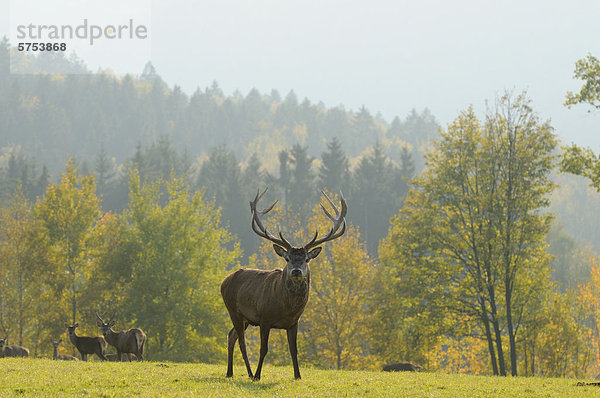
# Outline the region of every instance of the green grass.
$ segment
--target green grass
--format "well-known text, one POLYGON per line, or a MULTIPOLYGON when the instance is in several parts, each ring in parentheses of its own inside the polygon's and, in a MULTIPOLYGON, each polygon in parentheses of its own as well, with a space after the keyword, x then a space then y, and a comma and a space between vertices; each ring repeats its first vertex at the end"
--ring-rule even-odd
POLYGON ((292 368, 266 365, 263 369, 262 380, 258 382, 250 381, 245 375, 244 369, 238 366, 232 379, 225 378, 226 365, 187 364, 151 362, 133 363, 115 363, 54 361, 46 359, 18 359, 6 358, 0 360, 0 397, 15 396, 92 396, 107 397, 138 396, 149 397, 178 396, 210 397, 233 396, 321 397, 325 396, 380 397, 573 397, 600 396, 600 387, 575 387, 577 380, 553 378, 512 378, 454 375, 435 373, 386 373, 382 372, 321 370, 301 367, 303 380, 294 381, 292 368))

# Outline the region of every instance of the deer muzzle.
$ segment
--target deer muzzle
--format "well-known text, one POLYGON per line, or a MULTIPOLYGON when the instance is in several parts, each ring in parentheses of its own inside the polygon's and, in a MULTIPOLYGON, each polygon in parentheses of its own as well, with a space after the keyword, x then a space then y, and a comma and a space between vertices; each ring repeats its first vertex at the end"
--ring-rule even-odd
POLYGON ((298 268, 294 268, 296 269, 292 269, 290 273, 290 276, 293 282, 297 283, 301 282, 304 278, 304 276, 302 270, 298 268))

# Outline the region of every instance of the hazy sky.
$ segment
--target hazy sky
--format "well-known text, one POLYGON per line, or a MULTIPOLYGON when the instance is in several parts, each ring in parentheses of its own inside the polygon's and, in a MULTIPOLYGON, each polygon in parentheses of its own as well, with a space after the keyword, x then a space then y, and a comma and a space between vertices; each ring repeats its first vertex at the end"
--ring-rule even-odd
MULTIPOLYGON (((589 53, 600 57, 600 0, 544 1, 417 1, 290 1, 242 0, 188 1, 172 1, 134 2, 151 10, 151 59, 158 72, 170 85, 177 84, 190 94, 198 86, 204 88, 216 79, 227 95, 238 89, 244 94, 254 87, 265 94, 276 88, 284 97, 292 88, 301 101, 305 96, 313 102, 323 101, 328 107, 343 104, 346 108, 355 110, 364 105, 374 114, 379 112, 389 121, 396 115, 403 117, 413 108, 420 110, 427 106, 444 127, 471 103, 479 113, 484 111, 486 99, 492 101, 506 90, 527 90, 533 101, 533 106, 543 119, 550 118, 562 140, 590 146, 600 152, 600 112, 588 113, 584 105, 568 110, 563 106, 566 90, 578 90, 580 83, 572 79, 575 61, 589 53)), ((119 54, 98 59, 85 58, 91 68, 110 67, 119 72, 140 73, 146 60, 144 51, 133 51, 125 56, 119 54)), ((8 18, 4 16, 0 32, 9 30, 8 18)), ((0 0, 3 9, 8 9, 8 0, 0 0)), ((18 0, 36 5, 42 1, 18 0)), ((68 15, 69 7, 60 11, 68 15)))

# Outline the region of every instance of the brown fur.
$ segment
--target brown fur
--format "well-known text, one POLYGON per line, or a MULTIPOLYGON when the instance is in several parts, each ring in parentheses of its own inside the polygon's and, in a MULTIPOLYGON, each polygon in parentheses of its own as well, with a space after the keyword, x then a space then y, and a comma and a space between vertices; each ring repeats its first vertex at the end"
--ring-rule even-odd
POLYGON ((399 363, 391 364, 383 366, 383 371, 391 372, 398 371, 409 371, 413 372, 417 371, 422 368, 418 365, 415 365, 411 363, 406 363, 403 362, 399 363))
POLYGON ((122 331, 116 332, 111 328, 115 323, 113 319, 108 322, 104 322, 97 314, 98 319, 97 326, 100 327, 106 341, 109 344, 116 348, 117 352, 117 357, 120 362, 122 358, 122 354, 128 354, 127 357, 131 362, 131 358, 129 354, 134 354, 140 362, 143 360, 143 354, 146 337, 145 333, 139 328, 134 328, 122 331))
POLYGON ((56 342, 52 340, 53 348, 53 360, 72 360, 76 361, 80 360, 78 358, 71 355, 65 354, 58 354, 58 348, 62 340, 60 340, 56 342))
POLYGON ((0 339, 0 358, 7 357, 20 357, 27 358, 29 355, 29 349, 21 346, 15 345, 6 345, 7 340, 8 336, 3 339, 0 339))
POLYGON ((102 360, 106 360, 105 354, 106 348, 106 341, 102 336, 90 337, 77 335, 75 330, 78 326, 78 322, 74 325, 70 326, 66 324, 68 335, 71 342, 77 349, 79 352, 83 361, 87 361, 87 356, 90 354, 95 354, 102 360))

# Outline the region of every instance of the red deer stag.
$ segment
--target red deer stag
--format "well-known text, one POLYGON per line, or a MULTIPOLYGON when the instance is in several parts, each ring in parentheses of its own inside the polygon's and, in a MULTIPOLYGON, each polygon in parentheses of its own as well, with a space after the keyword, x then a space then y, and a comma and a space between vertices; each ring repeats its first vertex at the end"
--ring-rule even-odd
POLYGON ((53 360, 71 360, 78 361, 79 359, 71 355, 65 354, 58 354, 58 348, 61 342, 62 342, 62 338, 57 341, 52 341, 53 347, 54 347, 53 354, 53 360))
POLYGON ((76 329, 79 325, 76 323, 70 327, 67 323, 65 325, 67 329, 67 333, 72 344, 76 347, 80 354, 83 361, 87 361, 87 354, 96 354, 102 361, 106 360, 105 354, 106 348, 106 342, 104 338, 100 336, 93 337, 79 336, 76 333, 76 329))
POLYGON ((116 348, 118 361, 122 361, 122 354, 127 354, 127 357, 131 363, 130 353, 135 354, 139 361, 143 360, 144 345, 146 340, 146 335, 140 328, 134 328, 117 332, 113 331, 112 328, 115 324, 115 322, 112 318, 107 322, 103 321, 97 313, 96 314, 98 319, 97 326, 101 328, 102 334, 108 343, 116 348))
POLYGON ((233 326, 228 335, 228 360, 227 377, 233 377, 233 352, 235 343, 239 338, 239 346, 249 377, 260 381, 263 362, 268 350, 268 341, 270 329, 286 329, 288 344, 294 369, 294 378, 300 379, 297 355, 297 341, 298 321, 303 312, 309 296, 310 276, 309 261, 317 257, 321 251, 319 245, 342 236, 346 229, 345 217, 348 209, 345 200, 341 196, 341 211, 339 211, 327 195, 322 192, 336 213, 334 218, 322 204, 321 206, 325 214, 333 223, 331 230, 325 236, 318 238, 318 229, 310 242, 299 248, 294 247, 285 239, 280 230, 277 237, 268 232, 260 218, 271 210, 277 202, 273 203, 270 207, 261 211, 257 211, 257 204, 267 190, 258 193, 250 205, 252 216, 251 227, 256 234, 272 242, 275 253, 287 261, 284 269, 277 269, 269 271, 254 269, 240 269, 227 276, 222 283, 221 288, 222 297, 229 313, 233 326), (252 374, 247 354, 245 340, 245 330, 250 325, 259 326, 261 343, 259 362, 255 374, 252 374))
POLYGON ((4 339, 0 339, 0 358, 7 357, 20 357, 27 358, 29 355, 29 349, 21 346, 15 345, 7 345, 8 335, 4 339))

